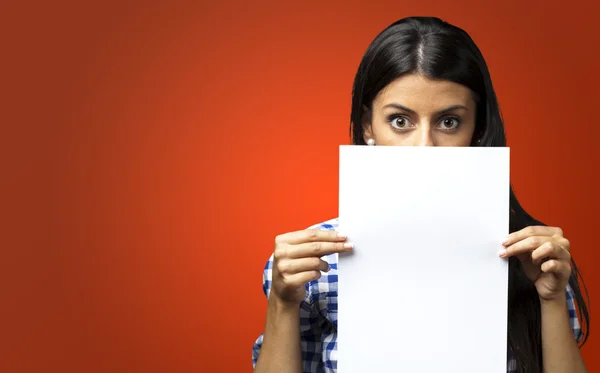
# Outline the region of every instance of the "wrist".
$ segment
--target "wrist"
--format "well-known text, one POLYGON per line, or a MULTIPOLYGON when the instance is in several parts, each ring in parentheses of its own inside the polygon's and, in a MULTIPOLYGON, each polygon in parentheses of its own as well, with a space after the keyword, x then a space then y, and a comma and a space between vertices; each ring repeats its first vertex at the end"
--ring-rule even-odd
POLYGON ((295 316, 299 315, 300 309, 300 304, 295 302, 285 301, 273 293, 269 298, 268 306, 271 312, 275 315, 283 316, 286 315, 290 315, 295 316))
POLYGON ((541 307, 562 307, 560 308, 566 307, 567 303, 566 298, 566 291, 554 297, 550 298, 543 298, 541 297, 539 298, 541 307))

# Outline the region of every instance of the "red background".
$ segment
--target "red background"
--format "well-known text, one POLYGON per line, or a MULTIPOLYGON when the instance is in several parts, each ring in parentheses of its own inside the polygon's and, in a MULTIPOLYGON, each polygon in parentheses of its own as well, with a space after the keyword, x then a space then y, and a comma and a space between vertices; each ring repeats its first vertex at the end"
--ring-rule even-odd
MULTIPOLYGON (((367 2, 311 3, 224 1, 198 2, 23 2, 20 6, 3 4, 1 9, 2 81, 2 182, 3 196, 0 367, 1 372, 251 372, 251 346, 263 327, 266 304, 261 287, 262 268, 271 251, 274 236, 334 217, 337 213, 338 144, 347 144, 351 82, 363 52, 378 32, 396 19, 411 15, 437 15, 468 30, 488 61, 503 111, 512 154, 512 180, 521 202, 537 219, 564 228, 593 299, 600 299, 600 279, 592 256, 597 247, 598 177, 598 54, 597 5, 582 2, 378 1, 367 2)), ((599 341, 594 334, 583 351, 590 371, 600 370, 599 341)), ((600 317, 593 308, 592 319, 600 317)))

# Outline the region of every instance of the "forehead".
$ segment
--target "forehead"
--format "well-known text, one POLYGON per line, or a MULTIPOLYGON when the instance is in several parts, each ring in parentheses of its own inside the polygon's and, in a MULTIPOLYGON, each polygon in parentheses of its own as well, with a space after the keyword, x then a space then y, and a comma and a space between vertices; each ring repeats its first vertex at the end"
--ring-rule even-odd
POLYGON ((463 105, 468 107, 474 105, 473 97, 469 88, 454 82, 442 80, 434 80, 418 74, 407 74, 393 81, 380 92, 373 102, 374 106, 382 106, 391 103, 397 103, 415 110, 425 110, 429 108, 435 109, 441 107, 446 107, 454 105, 463 105))

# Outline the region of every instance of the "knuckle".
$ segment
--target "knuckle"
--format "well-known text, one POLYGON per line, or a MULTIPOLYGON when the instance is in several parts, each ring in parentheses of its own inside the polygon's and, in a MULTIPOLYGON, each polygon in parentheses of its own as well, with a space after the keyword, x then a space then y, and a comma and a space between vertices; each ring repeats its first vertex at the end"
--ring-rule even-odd
POLYGON ((563 241, 563 245, 564 247, 567 251, 570 250, 571 244, 569 240, 565 238, 561 241, 563 241))
POLYGON ((280 234, 275 237, 275 244, 278 245, 284 243, 285 243, 285 236, 284 234, 280 234))
POLYGON ((527 238, 528 244, 528 246, 539 246, 539 238, 535 236, 534 236, 527 238))
POLYGON ((322 252, 322 246, 320 242, 315 242, 311 244, 311 249, 314 254, 318 254, 322 252))
POLYGON ((287 257, 287 250, 285 247, 281 246, 277 246, 274 251, 274 259, 278 261, 287 257))
POLYGON ((563 231, 560 227, 556 227, 555 229, 556 231, 555 235, 560 236, 562 237, 564 232, 563 231))
POLYGON ((314 228, 310 229, 307 230, 307 231, 309 239, 314 239, 316 238, 318 234, 318 230, 314 228))
POLYGON ((289 261, 284 260, 279 262, 278 261, 277 268, 279 273, 286 273, 288 272, 290 268, 290 264, 289 261))
POLYGON ((535 232, 535 227, 533 226, 529 226, 525 228, 524 233, 527 235, 533 235, 535 232))

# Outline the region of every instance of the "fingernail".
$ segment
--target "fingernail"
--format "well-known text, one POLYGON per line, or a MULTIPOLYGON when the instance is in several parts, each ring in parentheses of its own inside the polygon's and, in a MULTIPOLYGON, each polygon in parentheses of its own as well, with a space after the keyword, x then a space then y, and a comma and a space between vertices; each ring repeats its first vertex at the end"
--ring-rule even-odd
POLYGON ((347 236, 345 234, 338 232, 337 236, 340 238, 346 238, 347 236))
POLYGON ((508 250, 504 249, 502 250, 498 253, 499 257, 503 257, 502 258, 506 257, 507 253, 507 251, 508 250))
POLYGON ((329 272, 331 269, 331 268, 328 264, 327 270, 326 268, 325 272, 329 272))
POLYGON ((509 243, 510 241, 509 237, 506 237, 502 242, 503 245, 505 245, 509 243))
POLYGON ((345 248, 349 249, 353 247, 353 244, 351 243, 344 243, 343 247, 344 245, 344 249, 345 248))

